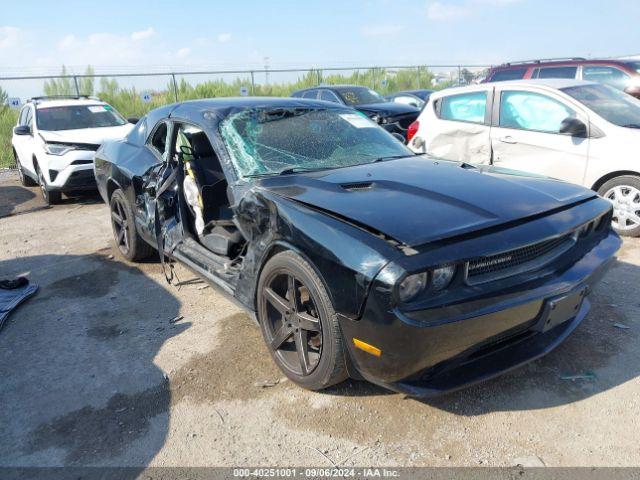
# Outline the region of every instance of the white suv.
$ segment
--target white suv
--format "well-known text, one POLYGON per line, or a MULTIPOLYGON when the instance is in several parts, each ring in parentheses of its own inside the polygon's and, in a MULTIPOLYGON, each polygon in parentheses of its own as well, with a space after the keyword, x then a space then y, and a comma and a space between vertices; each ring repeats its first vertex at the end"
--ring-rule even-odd
POLYGON ((468 87, 448 89, 433 93, 418 119, 408 130, 408 145, 413 151, 451 160, 493 165, 530 172, 579 184, 595 190, 614 204, 613 226, 621 235, 640 236, 640 101, 620 91, 601 84, 570 79, 548 79, 500 82, 468 87))
POLYGON ((21 109, 17 126, 13 128, 12 146, 22 184, 26 186, 40 185, 44 199, 49 204, 58 203, 63 192, 79 191, 96 188, 93 170, 93 161, 95 152, 104 141, 121 139, 134 127, 108 104, 92 97, 75 97, 71 98, 49 97, 40 97, 29 100, 21 109))

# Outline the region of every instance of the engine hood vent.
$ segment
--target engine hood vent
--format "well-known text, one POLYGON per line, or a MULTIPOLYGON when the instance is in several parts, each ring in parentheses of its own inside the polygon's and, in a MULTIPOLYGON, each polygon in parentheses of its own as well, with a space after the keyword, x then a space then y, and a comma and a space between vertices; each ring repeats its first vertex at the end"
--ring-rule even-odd
POLYGON ((351 183, 344 183, 339 185, 345 190, 352 191, 365 190, 369 189, 373 187, 373 182, 355 182, 351 183))

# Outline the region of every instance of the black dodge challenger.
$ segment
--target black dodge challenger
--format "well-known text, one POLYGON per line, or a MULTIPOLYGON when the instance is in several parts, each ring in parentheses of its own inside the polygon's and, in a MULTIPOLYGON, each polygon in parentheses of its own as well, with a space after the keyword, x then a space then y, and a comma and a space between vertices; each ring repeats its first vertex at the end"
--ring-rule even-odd
POLYGON ((558 181, 495 168, 416 156, 384 129, 350 107, 315 100, 272 98, 245 98, 190 101, 157 108, 141 119, 126 140, 104 144, 95 155, 95 174, 101 195, 110 206, 114 238, 120 253, 129 260, 138 260, 159 249, 162 264, 179 261, 226 292, 255 316, 274 361, 291 380, 308 389, 322 389, 353 376, 414 396, 434 395, 492 377, 543 355, 558 345, 579 325, 589 310, 587 295, 613 259, 622 242, 610 228, 611 204, 585 188, 558 181))

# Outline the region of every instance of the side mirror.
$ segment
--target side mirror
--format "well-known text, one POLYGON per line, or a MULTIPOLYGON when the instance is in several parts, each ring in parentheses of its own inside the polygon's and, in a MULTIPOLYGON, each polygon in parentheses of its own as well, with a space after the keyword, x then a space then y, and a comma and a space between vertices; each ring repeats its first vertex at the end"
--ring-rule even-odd
POLYGON ((400 142, 404 144, 406 139, 400 134, 396 132, 393 132, 390 134, 400 142))
POLYGON ((566 134, 570 135, 574 137, 579 137, 583 138, 587 136, 587 127, 585 123, 578 119, 574 117, 568 117, 561 122, 559 133, 566 134))
POLYGON ((139 118, 134 117, 131 117, 127 118, 127 120, 129 123, 134 124, 134 125, 138 123, 139 119, 139 118))
POLYGON ((13 128, 13 133, 16 135, 30 135, 32 134, 31 129, 29 126, 25 125, 21 125, 13 128))

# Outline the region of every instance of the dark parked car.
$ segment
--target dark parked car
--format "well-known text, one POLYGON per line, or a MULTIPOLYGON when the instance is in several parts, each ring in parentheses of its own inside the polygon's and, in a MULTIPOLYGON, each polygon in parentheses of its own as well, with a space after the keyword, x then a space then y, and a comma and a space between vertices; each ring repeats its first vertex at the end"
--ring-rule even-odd
POLYGON ((580 58, 570 58, 566 59, 549 59, 512 62, 491 68, 484 82, 493 82, 511 80, 545 78, 568 78, 592 81, 609 85, 634 96, 640 99, 640 61, 616 59, 606 59, 600 60, 580 58))
POLYGON ((494 376, 549 352, 577 328, 589 309, 587 296, 622 242, 610 228, 611 204, 585 188, 541 177, 418 156, 360 113, 339 104, 299 99, 242 98, 190 101, 156 109, 141 119, 126 140, 104 144, 96 153, 95 172, 100 194, 109 205, 115 242, 123 257, 136 261, 159 249, 164 267, 166 257, 179 261, 233 297, 256 317, 273 360, 291 380, 308 389, 322 389, 350 377, 366 379, 387 388, 417 396, 433 395, 494 376))
POLYGON ((305 89, 294 92, 291 96, 299 98, 323 100, 351 107, 363 113, 390 132, 400 134, 406 139, 407 129, 418 117, 420 109, 412 105, 390 102, 372 89, 361 86, 339 86, 334 85, 305 89))

